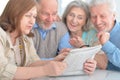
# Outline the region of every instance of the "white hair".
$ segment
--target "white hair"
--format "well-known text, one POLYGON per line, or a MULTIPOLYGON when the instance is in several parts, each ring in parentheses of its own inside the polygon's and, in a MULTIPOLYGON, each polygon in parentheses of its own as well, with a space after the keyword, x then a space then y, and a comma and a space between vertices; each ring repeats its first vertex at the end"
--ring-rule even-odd
POLYGON ((110 10, 110 11, 115 12, 116 12, 116 7, 115 0, 89 0, 89 7, 91 7, 101 4, 107 4, 110 10))

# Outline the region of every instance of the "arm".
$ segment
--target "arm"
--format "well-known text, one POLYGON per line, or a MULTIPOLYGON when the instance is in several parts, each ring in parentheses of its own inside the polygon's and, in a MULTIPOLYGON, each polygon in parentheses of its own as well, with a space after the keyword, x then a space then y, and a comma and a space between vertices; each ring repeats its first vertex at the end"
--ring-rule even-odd
POLYGON ((102 45, 103 45, 102 49, 106 54, 107 56, 109 61, 116 66, 120 68, 120 49, 116 46, 110 41, 109 42, 110 34, 107 32, 99 32, 98 35, 99 40, 102 45))
MULTIPOLYGON (((39 61, 39 63, 35 62, 34 64, 31 64, 31 66, 23 67, 17 67, 15 63, 14 54, 14 53, 7 45, 7 49, 6 46, 6 40, 2 40, 4 39, 0 37, 0 47, 1 51, 0 56, 0 79, 4 79, 3 78, 7 80, 9 79, 13 80, 11 79, 28 79, 44 76, 56 76, 61 74, 65 68, 66 66, 66 64, 62 62, 58 62, 52 61, 49 62, 39 61), (39 64, 39 66, 34 66, 38 64, 39 64)), ((29 55, 31 55, 31 59, 30 60, 34 61, 39 60, 35 53, 31 54, 29 52, 29 55)), ((35 51, 33 48, 33 51, 31 53, 35 51)))
POLYGON ((59 51, 63 49, 64 48, 73 48, 70 44, 69 42, 70 38, 68 31, 60 40, 59 45, 58 47, 59 51))
POLYGON ((63 70, 66 68, 66 64, 61 62, 50 61, 50 62, 42 66, 34 67, 18 67, 14 77, 14 79, 29 79, 38 77, 47 76, 57 76, 61 74, 62 74, 63 70))
POLYGON ((94 59, 97 61, 97 68, 105 70, 107 68, 108 60, 107 55, 102 51, 101 51, 96 54, 94 59))
POLYGON ((102 49, 106 54, 108 58, 109 61, 116 66, 120 68, 120 49, 115 46, 114 44, 109 41, 108 41, 103 45, 102 49))

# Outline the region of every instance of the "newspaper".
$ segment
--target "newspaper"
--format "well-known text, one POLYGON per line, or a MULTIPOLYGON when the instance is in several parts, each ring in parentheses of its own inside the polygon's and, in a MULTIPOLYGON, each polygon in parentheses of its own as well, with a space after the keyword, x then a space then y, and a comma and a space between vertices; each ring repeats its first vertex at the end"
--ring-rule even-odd
POLYGON ((85 74, 83 70, 83 65, 86 60, 90 58, 94 58, 95 54, 100 51, 102 46, 100 45, 96 45, 98 46, 90 47, 82 48, 72 49, 68 55, 64 60, 64 62, 66 62, 68 66, 65 70, 61 76, 74 75, 80 75, 85 74))

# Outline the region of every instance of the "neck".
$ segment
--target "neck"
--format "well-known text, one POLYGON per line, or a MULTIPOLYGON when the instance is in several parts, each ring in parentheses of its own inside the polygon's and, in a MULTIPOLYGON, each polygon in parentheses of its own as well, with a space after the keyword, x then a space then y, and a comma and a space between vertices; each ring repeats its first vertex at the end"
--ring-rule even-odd
POLYGON ((47 30, 51 28, 50 26, 52 25, 46 25, 42 22, 39 22, 38 24, 43 30, 47 30))
POLYGON ((82 37, 82 30, 80 31, 71 32, 70 36, 71 34, 71 37, 77 36, 82 37))
POLYGON ((15 31, 11 33, 10 32, 10 37, 13 45, 15 45, 17 36, 18 36, 16 31, 15 31))

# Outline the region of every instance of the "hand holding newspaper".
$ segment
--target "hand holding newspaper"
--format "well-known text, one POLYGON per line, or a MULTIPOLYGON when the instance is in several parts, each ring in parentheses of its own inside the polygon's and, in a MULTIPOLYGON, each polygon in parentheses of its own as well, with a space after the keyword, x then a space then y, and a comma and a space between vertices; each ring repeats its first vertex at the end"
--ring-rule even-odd
POLYGON ((83 70, 83 65, 86 60, 90 58, 94 58, 95 54, 101 50, 101 45, 96 45, 98 46, 90 47, 82 48, 72 49, 68 55, 64 60, 64 62, 66 62, 68 66, 64 72, 61 76, 74 75, 78 75, 85 74, 83 70))

